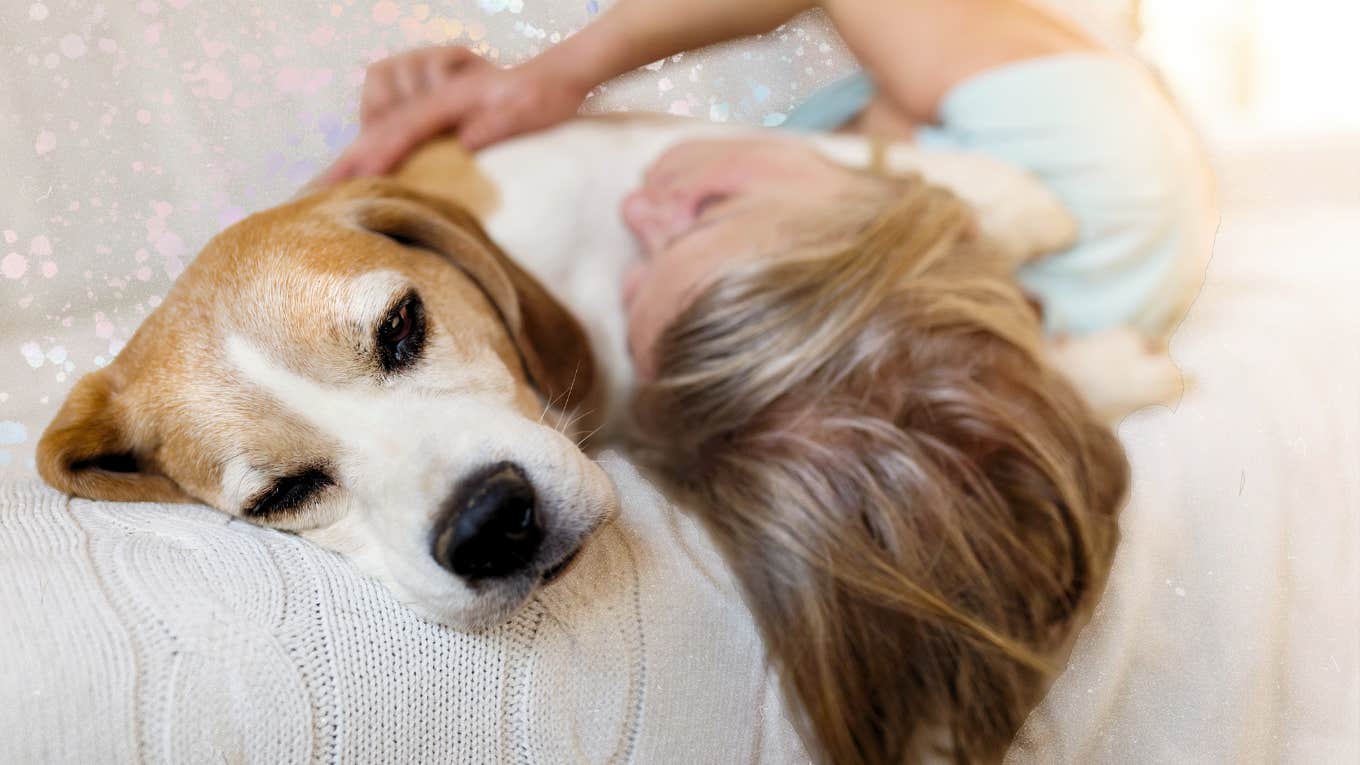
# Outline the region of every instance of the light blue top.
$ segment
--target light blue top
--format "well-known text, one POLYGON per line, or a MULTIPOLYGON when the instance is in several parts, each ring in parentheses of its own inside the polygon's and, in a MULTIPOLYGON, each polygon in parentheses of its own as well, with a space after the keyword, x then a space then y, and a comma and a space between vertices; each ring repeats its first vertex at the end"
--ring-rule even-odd
MULTIPOLYGON (((1132 325, 1151 337, 1164 337, 1176 323, 1203 279, 1198 233, 1205 220, 1207 183, 1195 138, 1149 74, 1138 63, 1107 53, 1074 53, 1029 60, 990 70, 953 87, 940 106, 940 124, 918 128, 915 140, 924 147, 979 152, 1029 170, 1045 183, 1078 221, 1078 240, 1072 248, 1021 267, 1018 281, 1043 304, 1045 329, 1054 334, 1082 334, 1121 325, 1132 325)), ((784 125, 792 129, 829 130, 844 124, 870 103, 876 88, 863 71, 821 89, 791 113, 784 125)))

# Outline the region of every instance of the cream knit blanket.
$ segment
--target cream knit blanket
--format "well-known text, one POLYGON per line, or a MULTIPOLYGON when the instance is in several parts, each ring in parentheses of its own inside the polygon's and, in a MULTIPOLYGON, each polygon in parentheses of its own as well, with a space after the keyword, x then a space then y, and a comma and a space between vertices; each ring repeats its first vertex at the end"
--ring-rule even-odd
POLYGON ((621 458, 604 460, 619 488, 623 509, 571 571, 506 624, 483 633, 465 634, 423 622, 337 556, 289 535, 245 524, 203 507, 72 501, 35 481, 0 485, 0 762, 218 762, 695 763, 806 761, 782 709, 757 636, 723 566, 703 532, 661 498, 621 458))

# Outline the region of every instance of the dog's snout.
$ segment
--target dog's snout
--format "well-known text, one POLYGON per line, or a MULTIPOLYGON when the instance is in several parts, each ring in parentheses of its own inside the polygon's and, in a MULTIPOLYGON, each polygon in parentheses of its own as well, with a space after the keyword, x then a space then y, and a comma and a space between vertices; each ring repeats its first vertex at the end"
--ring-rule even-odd
POLYGON ((463 481, 454 492, 451 506, 447 507, 435 530, 433 554, 437 562, 452 573, 469 580, 487 579, 508 576, 529 567, 543 537, 534 489, 519 466, 509 462, 501 462, 463 481))

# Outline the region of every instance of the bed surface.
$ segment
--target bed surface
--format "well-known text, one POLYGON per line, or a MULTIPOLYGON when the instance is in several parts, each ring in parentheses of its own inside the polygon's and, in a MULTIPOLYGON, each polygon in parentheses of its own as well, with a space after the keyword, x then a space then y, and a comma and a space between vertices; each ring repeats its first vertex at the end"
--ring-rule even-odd
POLYGON ((1218 159, 1223 218, 1203 290, 1171 344, 1172 354, 1191 383, 1176 409, 1150 408, 1128 417, 1118 430, 1133 465, 1133 492, 1120 522, 1124 533, 1110 586, 1067 671, 1026 727, 1044 751, 1033 762, 1354 762, 1360 754, 1360 619, 1360 305, 1353 296, 1360 285, 1360 201, 1352 181, 1360 176, 1360 136, 1333 136, 1307 142, 1262 142, 1222 150, 1218 159))
MULTIPOLYGON (((536 604, 526 614, 554 615, 540 667, 560 702, 467 699, 465 686, 417 671, 461 645, 510 689, 532 666, 503 660, 519 620, 495 638, 458 636, 421 625, 381 590, 332 557, 290 537, 236 523, 205 509, 71 502, 39 486, 32 471, 33 445, 76 377, 109 360, 204 241, 233 219, 284 200, 347 140, 363 60, 419 42, 458 39, 514 60, 588 20, 597 4, 492 2, 401 7, 382 1, 257 12, 249 6, 149 0, 124 8, 12 2, 0 9, 0 61, 11 74, 0 91, 0 166, 7 184, 0 216, 0 615, 0 761, 86 761, 90 751, 170 761, 240 751, 249 760, 397 757, 434 735, 429 749, 450 757, 488 745, 546 763, 562 751, 526 738, 528 712, 608 736, 581 742, 576 755, 590 761, 628 760, 614 745, 630 718, 684 747, 703 738, 681 727, 741 716, 715 704, 665 707, 664 698, 700 698, 655 685, 717 655, 739 666, 759 655, 721 577, 670 553, 640 567, 634 581, 685 584, 636 601, 657 608, 646 617, 607 611, 631 602, 628 588, 536 604), (609 663, 575 674, 593 657, 615 657, 630 644, 617 632, 647 623, 681 646, 686 621, 661 619, 669 598, 733 643, 719 648, 654 651, 669 666, 642 680, 609 663), (363 706, 374 678, 398 678, 385 706, 363 706), (376 638, 397 633, 405 650, 382 652, 376 638), (223 566, 240 566, 250 577, 224 585, 223 566), (642 701, 599 689, 652 688, 642 701), (139 602, 137 579, 163 599, 139 602)), ((1118 430, 1133 464, 1133 494, 1122 520, 1124 539, 1106 597, 1049 698, 1031 718, 1011 755, 1012 762, 1356 762, 1360 753, 1360 339, 1360 135, 1246 145, 1219 152, 1222 225, 1203 291, 1170 348, 1192 385, 1176 409, 1150 408, 1127 418, 1118 430)), ((772 122, 806 90, 847 71, 850 63, 813 18, 752 46, 674 60, 600 93, 591 108, 637 107, 749 122, 772 122)), ((598 549, 601 567, 678 531, 663 503, 652 497, 598 549)), ((791 757, 769 702, 746 713, 738 760, 777 762, 791 757)), ((748 698, 766 698, 760 675, 743 678, 748 698)), ((659 762, 660 750, 632 750, 632 762, 659 762)), ((693 556, 711 554, 690 530, 693 556)))

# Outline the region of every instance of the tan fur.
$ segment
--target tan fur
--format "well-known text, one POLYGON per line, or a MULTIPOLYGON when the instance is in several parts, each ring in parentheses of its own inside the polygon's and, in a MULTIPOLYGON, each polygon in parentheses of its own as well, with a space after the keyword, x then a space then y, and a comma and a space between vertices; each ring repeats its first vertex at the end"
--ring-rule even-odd
POLYGON ((224 466, 234 457, 249 453, 255 461, 282 464, 319 451, 320 433, 291 418, 266 393, 242 383, 222 360, 222 343, 231 333, 245 336, 289 369, 319 382, 339 384, 367 373, 353 351, 369 329, 336 321, 348 282, 376 269, 397 272, 416 284, 436 325, 469 357, 490 347, 517 379, 519 408, 525 416, 538 417, 546 402, 564 408, 585 405, 596 394, 590 349, 579 325, 549 294, 490 241, 469 209, 484 214, 495 206, 494 188, 455 143, 435 142, 404 168, 397 180, 356 180, 247 218, 212 239, 110 366, 81 380, 39 442, 38 466, 45 480, 64 491, 93 499, 176 501, 195 499, 223 508, 231 487, 222 487, 224 466), (124 455, 136 462, 134 472, 111 471, 108 458, 124 455), (406 247, 372 232, 397 233, 417 241, 406 247))
POLYGON ((478 219, 485 220, 498 208, 500 201, 496 187, 477 167, 471 155, 456 140, 442 139, 429 142, 416 151, 394 174, 394 179, 406 187, 455 203, 470 212, 478 219))

